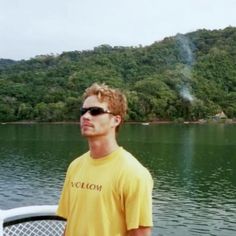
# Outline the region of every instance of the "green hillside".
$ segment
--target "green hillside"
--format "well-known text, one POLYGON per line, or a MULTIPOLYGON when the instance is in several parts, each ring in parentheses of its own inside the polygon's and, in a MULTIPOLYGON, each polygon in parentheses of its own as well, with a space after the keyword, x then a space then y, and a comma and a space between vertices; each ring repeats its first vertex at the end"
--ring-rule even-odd
POLYGON ((126 93, 129 103, 129 113, 127 119, 133 121, 174 120, 181 119, 193 121, 211 116, 222 111, 230 118, 236 118, 236 27, 228 27, 223 30, 200 30, 186 34, 180 34, 170 37, 146 47, 113 47, 106 45, 99 46, 90 51, 81 51, 65 52, 59 55, 47 55, 37 56, 29 60, 14 61, 0 58, 0 122, 30 120, 43 121, 76 121, 79 117, 79 108, 81 104, 81 96, 85 88, 95 82, 103 82, 121 89, 126 93))

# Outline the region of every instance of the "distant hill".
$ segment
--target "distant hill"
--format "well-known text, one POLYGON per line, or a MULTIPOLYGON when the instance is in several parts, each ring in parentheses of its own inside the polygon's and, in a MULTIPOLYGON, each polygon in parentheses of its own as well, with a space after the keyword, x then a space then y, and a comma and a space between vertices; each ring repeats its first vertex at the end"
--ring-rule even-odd
POLYGON ((230 118, 236 118, 236 27, 228 27, 223 30, 215 30, 211 31, 205 29, 185 34, 179 34, 169 37, 145 47, 127 47, 104 45, 96 47, 92 50, 65 52, 59 55, 43 55, 27 60, 17 61, 0 59, 0 121, 34 120, 41 121, 59 121, 78 120, 79 116, 78 112, 81 104, 81 96, 85 88, 95 82, 103 82, 121 89, 126 93, 129 103, 129 112, 127 120, 137 121, 174 120, 189 120, 193 121, 211 116, 223 111, 230 118))
POLYGON ((11 65, 18 63, 16 61, 8 59, 0 59, 0 69, 3 69, 8 67, 9 66, 13 66, 11 65))

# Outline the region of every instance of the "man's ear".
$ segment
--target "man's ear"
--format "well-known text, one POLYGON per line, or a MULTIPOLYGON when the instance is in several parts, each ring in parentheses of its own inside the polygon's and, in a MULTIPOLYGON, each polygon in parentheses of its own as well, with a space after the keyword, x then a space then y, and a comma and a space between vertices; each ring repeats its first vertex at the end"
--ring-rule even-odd
POLYGON ((114 123, 115 128, 116 127, 120 125, 121 121, 121 116, 120 115, 116 115, 113 117, 114 123))

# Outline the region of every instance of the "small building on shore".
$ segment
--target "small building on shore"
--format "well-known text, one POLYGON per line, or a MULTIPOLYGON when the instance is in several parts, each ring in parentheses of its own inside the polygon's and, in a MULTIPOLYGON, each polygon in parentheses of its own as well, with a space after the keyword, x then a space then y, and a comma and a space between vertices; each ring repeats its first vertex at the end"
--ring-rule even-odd
POLYGON ((223 120, 227 119, 227 117, 223 111, 222 112, 215 114, 212 118, 212 119, 217 120, 223 120))

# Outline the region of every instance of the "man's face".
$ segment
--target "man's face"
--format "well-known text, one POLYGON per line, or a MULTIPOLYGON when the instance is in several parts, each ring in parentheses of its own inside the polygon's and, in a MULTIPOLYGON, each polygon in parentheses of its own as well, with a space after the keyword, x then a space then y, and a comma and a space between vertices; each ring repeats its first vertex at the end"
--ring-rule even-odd
MULTIPOLYGON (((81 134, 86 137, 95 137, 104 136, 110 133, 110 132, 114 132, 115 127, 114 126, 114 118, 112 114, 105 113, 97 115, 92 115, 89 110, 86 113, 81 116, 80 121, 81 130, 81 134)), ((104 111, 108 111, 108 104, 105 102, 100 102, 97 97, 97 96, 93 95, 86 98, 83 104, 82 108, 86 108, 97 107, 104 109, 104 111)))

